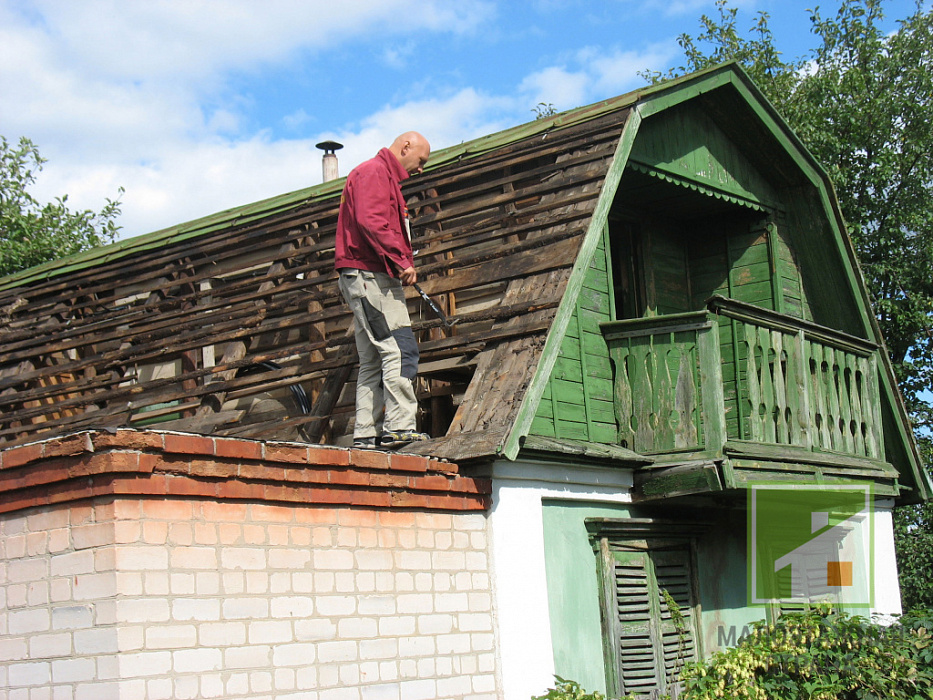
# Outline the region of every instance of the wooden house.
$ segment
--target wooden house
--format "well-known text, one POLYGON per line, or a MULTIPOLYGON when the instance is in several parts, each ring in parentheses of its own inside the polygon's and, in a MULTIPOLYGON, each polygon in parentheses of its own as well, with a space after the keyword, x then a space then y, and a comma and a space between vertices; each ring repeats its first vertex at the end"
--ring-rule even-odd
MULTIPOLYGON (((408 297, 421 354, 418 384, 421 428, 433 438, 406 450, 426 476, 418 482, 373 478, 375 456, 350 449, 355 357, 350 314, 339 295, 332 260, 341 180, 241 207, 0 279, 0 486, 7 518, 117 493, 80 491, 86 475, 50 447, 24 457, 26 449, 84 435, 83 460, 111 434, 124 435, 174 475, 187 468, 190 490, 145 490, 146 500, 250 500, 248 492, 221 494, 223 479, 272 485, 304 479, 287 470, 254 476, 194 468, 227 444, 259 444, 250 464, 266 467, 267 446, 287 444, 291 462, 313 471, 337 452, 349 455, 342 466, 365 476, 328 498, 317 491, 262 490, 264 500, 278 508, 483 514, 481 555, 489 557, 491 606, 451 624, 468 636, 470 623, 494 635, 495 661, 493 688, 452 690, 437 679, 423 697, 527 697, 548 687, 555 673, 608 692, 669 693, 677 665, 733 643, 750 622, 781 610, 749 605, 747 593, 747 485, 762 481, 871 484, 875 509, 873 611, 897 612, 891 507, 927 499, 931 492, 829 179, 738 66, 729 64, 435 152, 424 173, 405 182, 422 288, 441 305, 450 323, 444 323, 413 290, 408 297), (209 440, 164 457, 180 434, 209 440), (662 589, 676 601, 688 626, 676 630, 662 589)), ((390 455, 379 468, 404 470, 402 455, 390 455)), ((374 688, 357 673, 354 688, 374 688)))

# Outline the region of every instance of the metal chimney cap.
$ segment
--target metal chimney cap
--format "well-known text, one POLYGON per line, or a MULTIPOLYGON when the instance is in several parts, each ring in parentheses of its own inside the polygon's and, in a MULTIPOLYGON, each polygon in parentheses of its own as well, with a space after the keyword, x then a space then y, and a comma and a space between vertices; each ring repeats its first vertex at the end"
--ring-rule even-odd
POLYGON ((343 144, 333 141, 328 140, 316 144, 316 148, 324 150, 326 154, 332 153, 337 150, 343 148, 343 144))

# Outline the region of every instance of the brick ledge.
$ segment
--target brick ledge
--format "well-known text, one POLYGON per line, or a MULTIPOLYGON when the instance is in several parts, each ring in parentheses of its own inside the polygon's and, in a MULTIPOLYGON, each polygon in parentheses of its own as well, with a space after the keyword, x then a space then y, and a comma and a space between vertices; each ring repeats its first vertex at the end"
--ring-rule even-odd
POLYGON ((408 508, 451 511, 482 511, 489 507, 490 480, 459 475, 457 465, 417 455, 300 444, 214 437, 182 433, 122 429, 115 432, 86 431, 0 450, 0 513, 109 495, 188 498, 373 508, 408 508))

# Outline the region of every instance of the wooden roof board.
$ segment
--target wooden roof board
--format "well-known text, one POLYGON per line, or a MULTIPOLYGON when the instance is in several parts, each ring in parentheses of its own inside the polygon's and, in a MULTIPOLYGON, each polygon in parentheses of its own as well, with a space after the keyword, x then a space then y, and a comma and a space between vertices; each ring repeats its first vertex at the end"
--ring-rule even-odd
MULTIPOLYGON (((325 198, 303 198, 293 207, 273 205, 246 208, 259 218, 228 212, 147 241, 130 254, 124 249, 100 253, 93 262, 64 263, 54 276, 38 275, 0 291, 2 361, 0 365, 0 443, 19 444, 37 437, 93 428, 132 425, 143 418, 169 422, 173 427, 218 435, 284 437, 297 431, 316 432, 326 442, 346 438, 351 416, 354 356, 349 313, 337 291, 332 258, 338 188, 325 198), (287 391, 302 387, 315 410, 306 415, 263 415, 264 406, 291 403, 287 391)), ((507 397, 516 408, 560 299, 567 273, 575 258, 621 128, 620 113, 604 107, 581 118, 534 128, 524 140, 505 139, 497 149, 491 139, 467 160, 465 152, 404 185, 414 228, 422 286, 459 321, 452 331, 444 329, 410 290, 410 306, 428 378, 420 388, 434 404, 463 391, 471 397, 451 431, 466 430, 472 425, 507 426, 511 415, 495 397, 507 397)))

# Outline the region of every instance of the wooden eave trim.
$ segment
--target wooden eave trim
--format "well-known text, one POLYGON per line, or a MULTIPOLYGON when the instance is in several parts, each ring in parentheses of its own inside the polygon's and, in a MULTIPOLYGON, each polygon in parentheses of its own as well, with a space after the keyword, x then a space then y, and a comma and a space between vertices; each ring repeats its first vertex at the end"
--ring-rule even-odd
POLYGON ((736 496, 744 492, 750 483, 775 482, 799 483, 805 480, 815 485, 833 483, 870 482, 876 495, 896 497, 900 491, 896 472, 879 464, 868 470, 864 464, 857 467, 847 463, 813 460, 788 462, 745 455, 722 460, 705 459, 668 465, 656 465, 634 471, 633 504, 657 502, 676 497, 721 497, 736 496))
POLYGON ((678 540, 689 542, 697 539, 713 527, 713 523, 694 519, 692 517, 681 520, 654 518, 615 518, 593 517, 586 518, 584 524, 591 542, 604 538, 615 539, 651 539, 658 538, 678 540))
POLYGON ((801 469, 789 472, 787 463, 756 462, 752 465, 741 461, 730 462, 729 478, 730 482, 724 493, 741 493, 746 491, 750 484, 771 483, 788 483, 795 484, 805 480, 813 484, 815 488, 822 485, 862 483, 871 484, 873 496, 897 498, 903 489, 895 478, 872 477, 861 472, 857 473, 845 473, 845 470, 832 470, 810 465, 799 465, 801 469))
POLYGON ((397 508, 455 512, 485 511, 490 505, 491 483, 488 479, 459 475, 457 465, 418 455, 317 446, 150 431, 119 430, 112 433, 90 431, 0 450, 0 514, 106 496, 209 499, 310 506, 345 506, 382 509, 397 508))
POLYGON ((630 159, 629 166, 635 171, 647 175, 652 178, 668 183, 678 187, 695 191, 707 196, 718 199, 762 213, 771 213, 775 211, 782 211, 782 207, 778 204, 728 190, 697 179, 691 176, 681 175, 658 167, 652 164, 634 159, 630 159))
POLYGON ((643 502, 680 496, 721 493, 726 487, 725 481, 717 462, 712 460, 698 461, 673 465, 641 469, 634 474, 633 503, 643 502))
POLYGON ((815 451, 793 446, 761 443, 750 441, 730 440, 724 445, 723 452, 735 465, 740 462, 751 465, 759 461, 785 464, 790 471, 798 467, 805 471, 812 468, 820 468, 839 473, 849 473, 854 476, 872 478, 896 479, 899 475, 896 469, 888 462, 866 458, 860 458, 845 454, 815 451))
POLYGON ((520 456, 524 458, 534 455, 541 459, 558 461, 565 463, 570 459, 576 463, 623 468, 628 469, 645 467, 655 462, 653 457, 637 453, 621 446, 604 444, 571 439, 534 436, 528 436, 523 444, 520 456))

